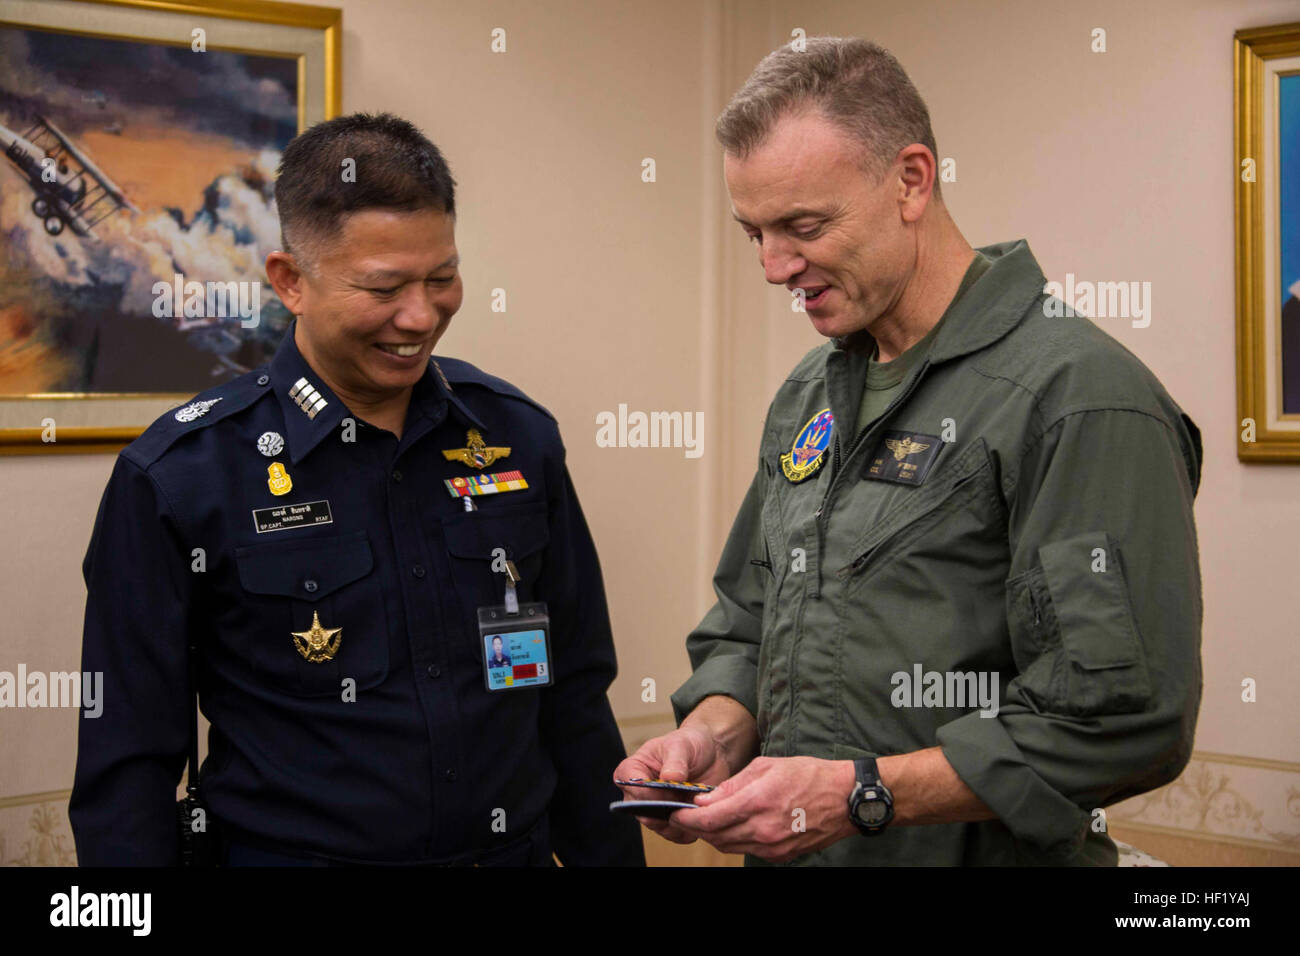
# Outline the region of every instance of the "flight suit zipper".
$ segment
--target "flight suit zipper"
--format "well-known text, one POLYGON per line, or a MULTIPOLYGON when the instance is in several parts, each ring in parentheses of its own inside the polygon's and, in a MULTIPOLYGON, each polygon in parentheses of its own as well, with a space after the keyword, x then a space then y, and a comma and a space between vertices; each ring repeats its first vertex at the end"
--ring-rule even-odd
POLYGON ((943 495, 935 498, 921 510, 909 517, 906 523, 890 532, 886 537, 876 542, 866 551, 856 557, 849 565, 842 569, 839 573, 850 577, 860 572, 879 551, 899 534, 941 506, 964 485, 977 476, 977 471, 971 471, 957 479, 943 495))
MULTIPOLYGON (((877 428, 886 421, 890 414, 910 396, 926 373, 930 363, 927 357, 906 389, 890 403, 869 431, 860 433, 850 446, 844 461, 845 466, 851 461, 859 447, 865 444, 868 436, 874 434, 877 428)), ((818 554, 821 554, 824 527, 829 518, 827 507, 831 502, 832 495, 839 485, 841 477, 840 464, 840 443, 837 435, 834 442, 833 461, 833 477, 821 504, 815 514, 818 533, 818 554)))
MULTIPOLYGON (((798 668, 797 663, 798 648, 801 644, 803 615, 807 594, 806 589, 801 589, 789 654, 789 731, 787 735, 787 755, 794 755, 796 736, 795 711, 798 692, 797 683, 798 668)), ((825 524, 829 519, 828 504, 841 479, 840 440, 837 433, 834 438, 832 460, 833 472, 831 482, 821 504, 815 513, 817 568, 817 579, 814 583, 816 596, 820 596, 820 578, 822 573, 825 530, 825 524)), ((844 459, 845 466, 851 461, 858 448, 866 443, 866 439, 898 407, 911 395, 928 369, 930 363, 928 355, 903 392, 890 403, 869 432, 863 432, 851 443, 844 459)))

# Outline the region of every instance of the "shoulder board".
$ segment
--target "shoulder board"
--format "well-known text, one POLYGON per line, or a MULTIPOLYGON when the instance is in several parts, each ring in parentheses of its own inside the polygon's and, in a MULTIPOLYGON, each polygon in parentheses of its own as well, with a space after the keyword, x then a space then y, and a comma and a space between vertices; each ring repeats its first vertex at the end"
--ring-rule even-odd
POLYGON ((122 451, 122 455, 146 469, 160 458, 174 443, 187 433, 205 428, 250 406, 259 398, 270 393, 268 384, 259 384, 259 379, 268 373, 265 368, 257 368, 228 382, 200 393, 190 400, 166 412, 154 421, 143 434, 122 451))
POLYGON ((521 400, 533 406, 555 422, 555 419, 548 409, 508 382, 485 372, 468 362, 459 359, 436 356, 435 361, 448 381, 454 386, 469 385, 479 385, 498 394, 521 400))

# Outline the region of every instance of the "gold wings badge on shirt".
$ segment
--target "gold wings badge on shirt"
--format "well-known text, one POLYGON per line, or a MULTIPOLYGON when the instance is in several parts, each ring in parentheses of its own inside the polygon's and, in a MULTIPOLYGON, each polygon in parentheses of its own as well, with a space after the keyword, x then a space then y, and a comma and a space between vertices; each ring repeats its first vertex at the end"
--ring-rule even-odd
POLYGON ((931 447, 929 443, 916 442, 909 436, 900 440, 894 439, 887 439, 884 444, 894 455, 896 461, 902 461, 908 456, 925 450, 931 447))
POLYGON ((509 456, 512 448, 487 446, 478 430, 470 429, 467 434, 467 447, 457 449, 443 450, 444 457, 450 461, 458 461, 475 468, 480 469, 487 467, 499 459, 509 456))

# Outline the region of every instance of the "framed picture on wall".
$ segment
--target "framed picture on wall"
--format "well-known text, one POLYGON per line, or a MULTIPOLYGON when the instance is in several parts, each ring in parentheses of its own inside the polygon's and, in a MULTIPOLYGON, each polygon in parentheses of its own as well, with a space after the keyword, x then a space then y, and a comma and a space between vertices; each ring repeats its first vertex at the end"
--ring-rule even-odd
POLYGON ((1300 22, 1278 26, 1237 31, 1234 46, 1235 71, 1236 229, 1237 379, 1239 419, 1238 456, 1241 461, 1300 462, 1300 22))
POLYGON ((341 11, 335 8, 242 0, 0 0, 0 390, 0 453, 116 451, 163 412, 270 359, 290 318, 265 279, 263 260, 280 242, 272 188, 281 151, 302 128, 339 114, 341 95, 341 11))

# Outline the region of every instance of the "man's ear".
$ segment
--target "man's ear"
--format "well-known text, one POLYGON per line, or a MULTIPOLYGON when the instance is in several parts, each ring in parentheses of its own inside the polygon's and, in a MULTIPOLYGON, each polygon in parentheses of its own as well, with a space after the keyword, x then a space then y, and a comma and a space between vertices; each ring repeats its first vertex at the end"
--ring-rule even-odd
POLYGON ((278 250, 270 253, 267 257, 265 264, 266 273, 273 288, 280 300, 291 314, 300 315, 302 311, 304 272, 291 254, 278 250))
POLYGON ((936 158, 924 144, 913 143, 900 150, 896 162, 900 209, 904 222, 918 221, 932 197, 937 171, 936 158))

